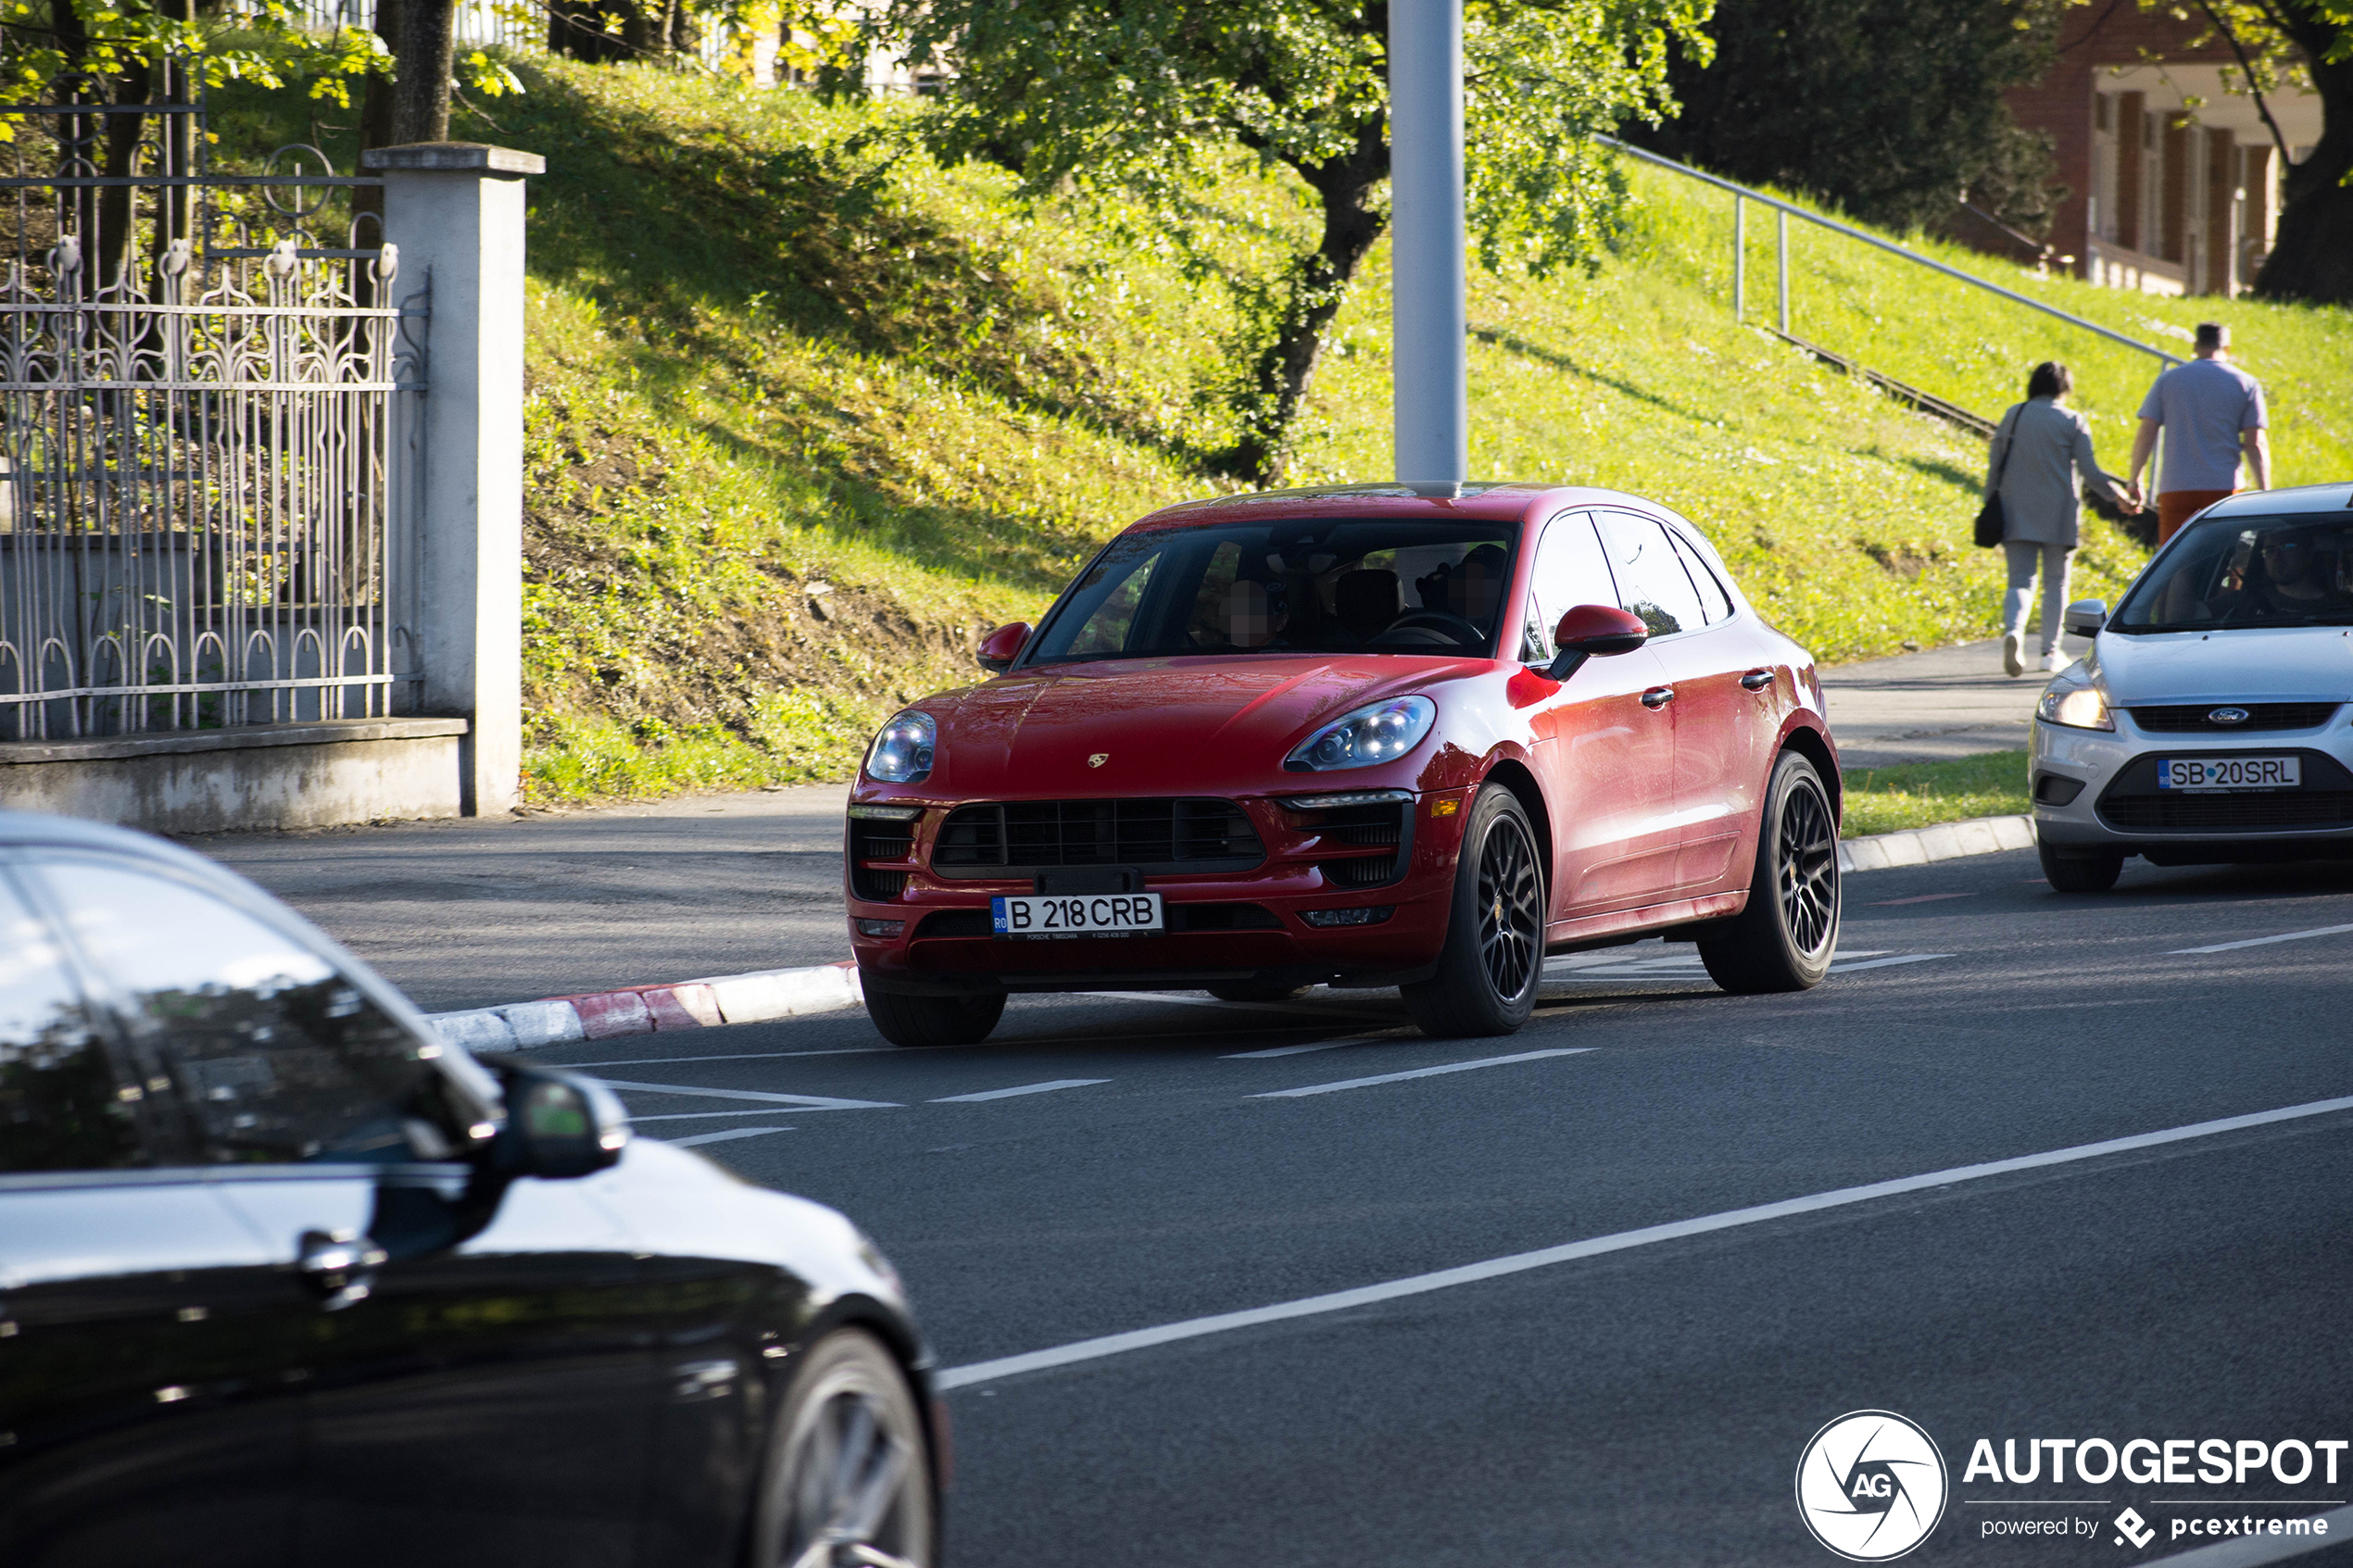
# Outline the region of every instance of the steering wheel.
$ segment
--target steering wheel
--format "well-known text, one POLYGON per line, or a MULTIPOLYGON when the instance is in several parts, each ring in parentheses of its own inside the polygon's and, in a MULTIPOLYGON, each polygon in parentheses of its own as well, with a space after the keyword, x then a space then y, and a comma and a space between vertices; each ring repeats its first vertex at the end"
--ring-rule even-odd
POLYGON ((1392 633, 1417 626, 1424 626, 1441 632, 1463 646, 1475 646, 1485 640, 1485 634, 1471 621, 1451 612, 1425 608, 1408 612, 1393 621, 1371 641, 1377 644, 1392 633))

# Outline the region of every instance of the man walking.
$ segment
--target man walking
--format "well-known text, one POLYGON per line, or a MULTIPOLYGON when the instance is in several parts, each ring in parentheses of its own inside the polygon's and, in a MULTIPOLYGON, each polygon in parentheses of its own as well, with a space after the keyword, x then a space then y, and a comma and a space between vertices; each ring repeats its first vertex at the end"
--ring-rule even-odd
POLYGON ((2210 321, 2196 328, 2196 359, 2169 369, 2158 377, 2140 408, 2140 425, 2133 446, 2128 483, 2137 486, 2161 430, 2165 436, 2165 454, 2157 494, 2160 546, 2194 515, 2236 490, 2242 455, 2254 489, 2268 489, 2270 462, 2264 395, 2258 381, 2228 362, 2229 329, 2210 321))

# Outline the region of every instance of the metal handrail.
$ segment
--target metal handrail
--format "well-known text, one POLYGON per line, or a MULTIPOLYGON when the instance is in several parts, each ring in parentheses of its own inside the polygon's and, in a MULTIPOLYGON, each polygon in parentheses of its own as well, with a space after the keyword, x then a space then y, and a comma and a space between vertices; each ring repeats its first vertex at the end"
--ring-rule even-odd
POLYGON ((1792 215, 1876 247, 2011 301, 2021 304, 2119 344, 2159 358, 2169 366, 2184 362, 2182 357, 2132 338, 2106 327, 1938 261, 1855 226, 1826 218, 1795 205, 1605 135, 1595 135, 1596 141, 1625 154, 1732 193, 1738 198, 1753 199, 1782 214, 1781 262, 1779 284, 1782 313, 1782 331, 1787 332, 1786 215, 1792 215))

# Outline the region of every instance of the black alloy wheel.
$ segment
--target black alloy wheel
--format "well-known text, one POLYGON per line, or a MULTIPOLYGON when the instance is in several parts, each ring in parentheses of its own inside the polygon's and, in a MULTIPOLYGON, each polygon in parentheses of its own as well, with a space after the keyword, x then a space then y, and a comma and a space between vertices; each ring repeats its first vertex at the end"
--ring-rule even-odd
POLYGON ((901 1047, 933 1047, 975 1044, 988 1038, 1000 1019, 1007 998, 1001 994, 975 997, 916 996, 892 992, 869 984, 862 992, 870 1019, 887 1041, 901 1047))
POLYGON ((1446 940, 1433 978, 1400 988, 1409 1013, 1425 1034, 1441 1038, 1504 1035, 1517 1031, 1532 1013, 1541 980, 1547 884, 1528 813, 1511 791, 1490 784, 1475 799, 1465 828, 1446 940))
POLYGON ((927 1440, 912 1391, 895 1359, 869 1333, 844 1328, 828 1335, 808 1351, 793 1378, 774 1427, 754 1528, 753 1563, 759 1568, 932 1568, 937 1562, 937 1502, 927 1440))
POLYGON ((2038 855, 2045 879, 2054 892, 2065 894, 2089 894, 2109 892, 2120 878, 2125 856, 2116 851, 2063 849, 2038 841, 2038 855))
POLYGON ((1748 902, 1740 916, 1709 925, 1697 943, 1708 973, 1727 992, 1758 994, 1811 989, 1826 976, 1835 953, 1841 912, 1836 818, 1818 771, 1804 756, 1791 750, 1779 756, 1768 782, 1748 902))

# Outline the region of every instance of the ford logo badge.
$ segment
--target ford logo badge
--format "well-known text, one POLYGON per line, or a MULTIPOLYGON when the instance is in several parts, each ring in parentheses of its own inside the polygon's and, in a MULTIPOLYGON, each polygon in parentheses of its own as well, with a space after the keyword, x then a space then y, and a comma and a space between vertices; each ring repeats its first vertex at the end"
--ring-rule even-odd
POLYGON ((2210 710, 2206 717, 2209 723, 2219 725, 2236 725, 2244 722, 2250 717, 2246 709, 2234 707, 2222 707, 2210 710))

